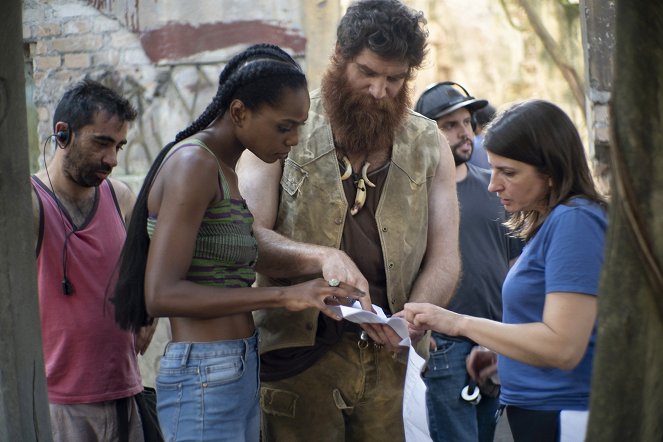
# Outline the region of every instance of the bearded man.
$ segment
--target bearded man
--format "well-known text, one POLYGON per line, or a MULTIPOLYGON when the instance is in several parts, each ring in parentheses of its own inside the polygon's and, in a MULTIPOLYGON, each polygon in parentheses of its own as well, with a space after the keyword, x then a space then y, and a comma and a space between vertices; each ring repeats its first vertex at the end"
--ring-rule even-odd
POLYGON ((31 177, 33 216, 36 244, 38 286, 42 337, 53 442, 113 441, 124 440, 143 442, 144 436, 134 396, 143 390, 135 354, 143 350, 150 340, 137 340, 131 332, 123 331, 114 321, 113 306, 108 303, 107 296, 126 236, 125 225, 131 214, 135 198, 127 185, 109 176, 117 162, 118 152, 126 145, 129 126, 138 114, 127 99, 100 83, 85 79, 67 90, 59 102, 53 115, 53 138, 57 147, 52 159, 43 169, 31 177))
MULTIPOLYGON (((320 90, 312 93, 308 120, 296 145, 282 164, 267 165, 246 154, 239 165, 240 188, 254 216, 254 230, 263 264, 269 263, 281 279, 258 278, 258 284, 267 286, 291 284, 321 275, 333 285, 349 284, 362 290, 389 315, 399 313, 407 301, 439 303, 453 293, 459 274, 458 237, 458 213, 453 162, 449 147, 433 121, 411 111, 408 82, 424 60, 427 36, 424 15, 395 0, 366 0, 351 4, 338 26, 336 48, 320 90)), ((402 405, 406 350, 398 346, 400 339, 391 328, 331 321, 314 311, 292 312, 280 308, 254 312, 260 335, 263 425, 262 434, 265 441, 365 441, 404 440, 402 405)))

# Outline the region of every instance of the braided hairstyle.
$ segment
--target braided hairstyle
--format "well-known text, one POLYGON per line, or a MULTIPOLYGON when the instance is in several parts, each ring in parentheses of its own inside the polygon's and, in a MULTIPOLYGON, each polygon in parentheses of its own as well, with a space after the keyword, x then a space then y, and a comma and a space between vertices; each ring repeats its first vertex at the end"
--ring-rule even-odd
POLYGON ((277 46, 268 44, 256 44, 234 56, 226 65, 220 74, 218 89, 212 101, 203 112, 189 127, 178 133, 174 141, 169 143, 161 150, 148 171, 136 201, 118 267, 118 279, 112 300, 115 306, 115 320, 123 329, 137 331, 142 327, 151 323, 151 319, 147 313, 144 296, 144 285, 147 257, 150 241, 147 232, 147 220, 148 216, 147 201, 151 187, 164 159, 173 146, 179 142, 205 129, 217 119, 223 116, 232 101, 236 99, 241 100, 246 108, 254 111, 263 106, 277 106, 286 89, 295 90, 307 87, 305 75, 294 59, 277 46))

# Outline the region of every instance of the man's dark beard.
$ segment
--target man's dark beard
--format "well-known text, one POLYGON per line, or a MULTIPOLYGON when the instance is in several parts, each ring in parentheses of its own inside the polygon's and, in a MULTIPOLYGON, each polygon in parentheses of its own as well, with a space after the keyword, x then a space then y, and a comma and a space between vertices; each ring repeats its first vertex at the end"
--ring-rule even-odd
POLYGON ((473 155, 474 149, 474 141, 470 140, 472 147, 469 157, 462 156, 458 154, 456 149, 460 146, 465 143, 465 139, 451 146, 451 149, 455 164, 455 166, 458 166, 469 161, 473 155))
POLYGON ((410 89, 405 83, 395 98, 386 97, 378 100, 367 94, 355 92, 348 82, 345 73, 348 62, 333 61, 321 80, 321 90, 324 108, 330 121, 335 142, 340 149, 346 154, 360 153, 366 155, 392 146, 396 131, 402 126, 406 115, 406 110, 410 103, 410 89))
POLYGON ((91 164, 87 158, 83 155, 81 146, 75 141, 68 147, 69 151, 64 160, 63 168, 65 175, 81 187, 95 187, 101 184, 103 180, 97 176, 96 172, 104 172, 110 174, 113 168, 103 163, 97 164, 91 164))

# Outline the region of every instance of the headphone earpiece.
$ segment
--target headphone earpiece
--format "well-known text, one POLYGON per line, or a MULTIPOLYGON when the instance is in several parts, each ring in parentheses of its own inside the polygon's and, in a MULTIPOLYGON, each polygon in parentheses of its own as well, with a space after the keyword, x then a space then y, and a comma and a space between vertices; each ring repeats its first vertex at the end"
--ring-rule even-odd
POLYGON ((61 148, 65 148, 68 145, 70 137, 70 127, 68 126, 67 125, 65 130, 58 131, 55 135, 56 139, 61 143, 61 148))

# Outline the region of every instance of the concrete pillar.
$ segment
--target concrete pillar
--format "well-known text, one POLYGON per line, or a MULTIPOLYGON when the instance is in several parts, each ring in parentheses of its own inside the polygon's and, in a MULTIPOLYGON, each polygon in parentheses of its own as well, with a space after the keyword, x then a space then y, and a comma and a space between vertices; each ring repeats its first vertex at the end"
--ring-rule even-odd
POLYGON ((29 183, 29 171, 22 35, 22 0, 7 0, 3 6, 3 24, 0 28, 0 45, 3 49, 3 62, 0 67, 0 173, 0 281, 0 441, 51 441, 51 435, 42 351, 34 251, 35 240, 32 228, 31 197, 29 183))

